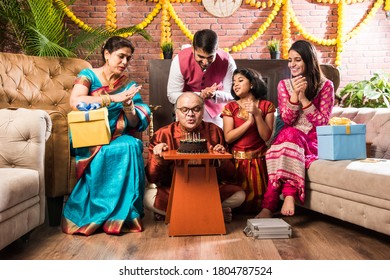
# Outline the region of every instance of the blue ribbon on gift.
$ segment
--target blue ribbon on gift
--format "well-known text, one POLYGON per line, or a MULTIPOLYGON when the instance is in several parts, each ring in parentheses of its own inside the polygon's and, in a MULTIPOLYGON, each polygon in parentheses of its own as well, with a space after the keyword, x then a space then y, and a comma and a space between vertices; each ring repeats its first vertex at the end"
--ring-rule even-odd
POLYGON ((101 108, 101 105, 98 103, 90 103, 88 104, 84 102, 79 102, 76 107, 80 111, 85 111, 85 120, 88 121, 89 121, 89 111, 94 110, 101 108))

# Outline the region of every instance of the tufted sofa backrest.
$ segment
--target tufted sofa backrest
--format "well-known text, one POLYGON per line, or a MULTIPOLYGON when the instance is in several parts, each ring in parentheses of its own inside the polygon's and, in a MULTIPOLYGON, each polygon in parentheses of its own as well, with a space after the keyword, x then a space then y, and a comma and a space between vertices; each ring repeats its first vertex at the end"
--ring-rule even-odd
POLYGON ((366 141, 372 143, 371 149, 370 153, 371 157, 378 158, 383 158, 390 159, 390 108, 348 108, 334 107, 332 113, 332 117, 345 117, 356 123, 361 124, 366 124, 366 141))
POLYGON ((0 109, 0 168, 26 168, 38 170, 43 170, 43 159, 42 154, 44 154, 45 144, 51 133, 52 124, 49 116, 45 111, 39 110, 29 110, 22 108, 21 109, 15 110, 0 109))
POLYGON ((31 109, 38 109, 58 111, 66 115, 71 109, 69 103, 70 94, 73 86, 76 75, 84 68, 93 68, 86 60, 74 58, 57 58, 29 56, 21 54, 5 53, 0 53, 0 108, 19 107, 31 109))

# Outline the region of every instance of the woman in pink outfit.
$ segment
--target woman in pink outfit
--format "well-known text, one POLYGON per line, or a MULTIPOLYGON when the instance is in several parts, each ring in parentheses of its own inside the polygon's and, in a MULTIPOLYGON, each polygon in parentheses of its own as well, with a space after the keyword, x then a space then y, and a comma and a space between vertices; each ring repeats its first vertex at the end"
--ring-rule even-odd
POLYGON ((284 125, 274 140, 266 155, 266 160, 268 175, 268 186, 262 202, 262 209, 256 218, 270 218, 277 209, 280 192, 284 197, 281 213, 289 216, 294 215, 296 199, 303 204, 305 197, 305 170, 318 156, 316 127, 328 124, 334 101, 334 90, 333 83, 322 75, 315 47, 307 41, 299 40, 292 45, 289 51, 288 65, 291 72, 291 78, 280 81, 278 85, 278 103, 280 115, 284 125))

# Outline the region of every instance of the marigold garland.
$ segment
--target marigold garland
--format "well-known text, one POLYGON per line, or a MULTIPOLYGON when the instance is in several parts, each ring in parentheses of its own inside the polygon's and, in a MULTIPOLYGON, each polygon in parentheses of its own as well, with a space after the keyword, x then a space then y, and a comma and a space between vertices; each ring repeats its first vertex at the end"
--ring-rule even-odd
POLYGON ((386 0, 385 2, 384 9, 386 12, 390 12, 390 0, 386 0))
MULTIPOLYGON (((283 20, 282 33, 282 57, 287 59, 290 45, 291 36, 290 23, 292 23, 301 35, 306 39, 317 44, 325 46, 336 46, 336 56, 335 63, 337 66, 341 65, 341 54, 343 50, 343 44, 359 33, 361 29, 376 13, 380 7, 384 4, 384 11, 390 12, 390 0, 376 0, 369 12, 365 16, 351 31, 344 35, 344 15, 345 5, 360 3, 368 0, 316 0, 317 3, 328 4, 337 4, 338 16, 337 27, 338 25, 337 37, 334 39, 326 39, 318 38, 306 32, 297 18, 291 5, 291 0, 266 0, 262 1, 252 0, 245 0, 245 3, 258 9, 273 8, 265 21, 252 36, 245 41, 224 50, 230 52, 238 52, 253 44, 268 28, 275 18, 282 7, 283 20)), ((151 13, 147 15, 143 21, 136 25, 142 30, 149 25, 160 12, 162 13, 161 25, 161 36, 160 43, 167 41, 171 41, 171 26, 170 22, 171 18, 175 22, 186 37, 192 41, 193 35, 177 15, 172 3, 187 3, 192 2, 201 3, 203 0, 151 0, 156 2, 156 6, 151 13)), ((116 18, 116 0, 107 0, 107 4, 106 9, 107 13, 106 18, 106 25, 107 29, 117 29, 116 18)), ((76 25, 82 29, 90 32, 94 29, 78 19, 62 0, 53 0, 76 25)), ((132 36, 133 34, 129 33, 122 36, 132 36)))
POLYGON ((336 66, 340 66, 341 64, 341 54, 343 50, 343 46, 344 38, 343 40, 344 20, 344 8, 345 4, 344 0, 340 0, 338 4, 338 28, 336 42, 336 46, 337 48, 336 53, 335 64, 336 66))
MULTIPOLYGON (((343 6, 341 10, 339 5, 338 9, 338 34, 336 39, 321 39, 313 36, 305 31, 302 26, 299 22, 292 9, 290 10, 292 21, 295 26, 303 37, 308 40, 324 46, 332 46, 336 45, 337 49, 335 64, 337 66, 341 66, 341 53, 343 48, 343 44, 359 33, 361 30, 376 13, 383 3, 384 0, 377 0, 373 6, 357 26, 344 36, 343 34, 344 16, 344 7, 345 3, 343 1, 343 6)), ((340 1, 343 0, 338 0, 340 6, 340 1)))
MULTIPOLYGON (((160 45, 161 45, 165 42, 171 42, 171 28, 170 19, 171 17, 169 11, 170 4, 170 0, 161 0, 162 8, 162 10, 161 27, 160 26, 161 32, 160 45)), ((163 58, 163 54, 161 52, 160 57, 163 58)))
POLYGON ((67 6, 63 1, 59 0, 53 0, 55 4, 57 4, 64 12, 67 17, 71 20, 80 28, 88 32, 94 30, 82 21, 77 18, 74 14, 67 6))
POLYGON ((107 9, 106 21, 106 25, 107 29, 113 29, 113 30, 117 29, 116 20, 116 1, 114 0, 107 0, 107 4, 106 11, 107 9))
POLYGON ((288 0, 284 0, 283 4, 283 10, 282 33, 282 58, 287 59, 288 57, 288 51, 290 47, 291 33, 290 25, 291 19, 289 9, 290 11, 290 1, 288 0))
POLYGON ((273 3, 275 4, 273 9, 263 24, 258 28, 257 32, 244 42, 241 43, 237 45, 232 46, 231 49, 227 48, 223 49, 226 51, 230 52, 230 51, 234 52, 238 52, 251 45, 264 33, 273 21, 278 13, 281 7, 282 3, 282 1, 278 1, 277 3, 273 3))

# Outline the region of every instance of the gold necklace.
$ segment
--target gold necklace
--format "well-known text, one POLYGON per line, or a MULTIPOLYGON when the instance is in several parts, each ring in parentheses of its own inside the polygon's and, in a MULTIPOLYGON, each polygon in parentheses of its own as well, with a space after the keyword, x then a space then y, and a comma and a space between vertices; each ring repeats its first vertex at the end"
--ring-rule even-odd
POLYGON ((252 101, 257 103, 256 105, 258 105, 258 101, 259 100, 254 99, 256 100, 248 99, 244 99, 246 100, 241 99, 236 101, 238 104, 240 108, 244 108, 241 106, 245 105, 243 104, 249 101, 252 101))
POLYGON ((103 69, 102 71, 102 75, 106 83, 107 83, 110 90, 114 89, 114 85, 115 81, 112 83, 108 80, 106 75, 103 69))

